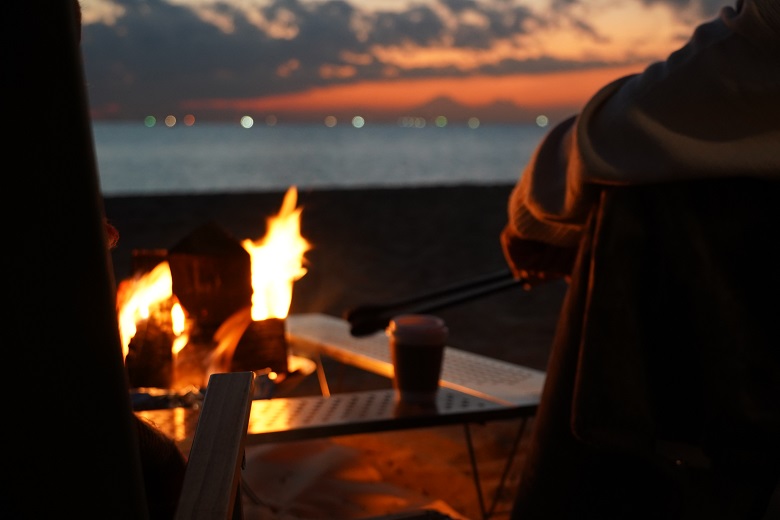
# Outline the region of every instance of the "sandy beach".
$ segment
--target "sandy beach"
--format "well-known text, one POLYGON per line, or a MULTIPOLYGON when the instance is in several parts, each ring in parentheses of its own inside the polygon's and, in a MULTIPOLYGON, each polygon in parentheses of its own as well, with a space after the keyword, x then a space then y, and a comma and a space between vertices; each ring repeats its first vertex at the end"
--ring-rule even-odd
MULTIPOLYGON (((344 312, 357 305, 387 302, 426 292, 506 269, 498 238, 506 218, 506 204, 512 185, 299 191, 301 233, 313 246, 306 256, 308 273, 294 285, 291 314, 314 312, 343 318, 344 312)), ((462 426, 451 426, 396 432, 354 435, 322 440, 254 447, 248 451, 246 476, 252 497, 245 497, 246 518, 363 518, 432 505, 462 518, 477 519, 481 517, 462 426)), ((279 211, 285 192, 191 195, 106 197, 105 214, 120 231, 119 245, 112 253, 116 279, 121 280, 132 275, 134 249, 169 249, 202 225, 214 222, 237 239, 258 239, 266 233, 266 219, 279 211)), ((517 286, 433 312, 448 322, 451 346, 544 371, 566 283, 552 282, 528 292, 517 286)), ((499 481, 520 421, 511 420, 471 426, 483 488, 488 502, 499 481)), ((522 469, 523 445, 522 441, 507 479, 507 489, 495 511, 509 511, 513 488, 522 469)), ((390 386, 388 379, 360 372, 347 373, 343 389, 390 386)), ((506 512, 493 518, 507 518, 506 512)))

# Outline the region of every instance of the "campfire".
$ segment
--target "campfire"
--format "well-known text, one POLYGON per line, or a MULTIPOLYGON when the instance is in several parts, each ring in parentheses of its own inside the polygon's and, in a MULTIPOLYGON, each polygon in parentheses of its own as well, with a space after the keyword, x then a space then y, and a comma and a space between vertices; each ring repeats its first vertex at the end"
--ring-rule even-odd
POLYGON ((137 275, 120 283, 117 292, 117 311, 126 369, 133 388, 149 387, 170 389, 203 388, 212 373, 249 370, 257 372, 262 371, 271 379, 286 376, 289 371, 285 321, 291 306, 294 282, 305 276, 304 255, 312 247, 300 234, 301 208, 297 207, 297 189, 293 186, 286 192, 279 214, 268 218, 266 235, 258 240, 245 239, 239 242, 214 224, 207 224, 167 251, 141 251, 134 259, 144 266, 137 275))

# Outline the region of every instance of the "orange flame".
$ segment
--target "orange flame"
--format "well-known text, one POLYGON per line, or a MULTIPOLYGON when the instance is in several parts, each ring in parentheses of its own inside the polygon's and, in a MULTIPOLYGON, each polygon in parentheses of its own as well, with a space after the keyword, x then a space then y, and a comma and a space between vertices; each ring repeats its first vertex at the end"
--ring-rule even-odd
POLYGON ((163 261, 149 272, 139 277, 121 282, 117 291, 117 303, 119 327, 124 357, 128 354, 130 343, 137 331, 137 322, 150 317, 151 309, 156 305, 173 298, 174 303, 171 309, 172 332, 176 337, 172 348, 174 355, 187 345, 189 336, 186 332, 186 316, 182 307, 172 292, 172 276, 168 262, 163 261))
POLYGON ((118 289, 117 296, 118 319, 124 357, 127 356, 130 342, 137 332, 136 323, 149 317, 151 307, 158 302, 164 301, 172 297, 172 278, 168 262, 161 262, 151 271, 138 278, 122 281, 118 289))
POLYGON ((312 247, 300 234, 300 224, 301 208, 296 209, 297 197, 297 189, 293 185, 286 193, 279 213, 267 219, 268 229, 264 237, 256 241, 246 239, 242 241, 242 246, 250 254, 251 280, 253 293, 251 308, 241 309, 225 320, 214 335, 217 345, 213 353, 208 374, 224 370, 232 356, 243 334, 252 321, 260 321, 272 318, 283 319, 287 317, 291 305, 293 283, 305 275, 307 271, 303 265, 305 252, 312 247))
POLYGON ((172 347, 172 352, 174 356, 180 352, 187 344, 189 340, 189 335, 186 329, 186 315, 180 303, 177 300, 172 307, 171 311, 172 331, 176 337, 174 340, 172 347))
POLYGON ((297 198, 297 188, 293 186, 286 192, 280 212, 275 216, 268 219, 268 230, 266 236, 255 242, 246 238, 241 244, 251 256, 251 281, 253 290, 251 316, 253 322, 273 318, 283 319, 287 317, 291 304, 293 283, 305 275, 307 271, 303 265, 305 252, 312 246, 300 235, 300 217, 302 208, 296 208, 297 198))

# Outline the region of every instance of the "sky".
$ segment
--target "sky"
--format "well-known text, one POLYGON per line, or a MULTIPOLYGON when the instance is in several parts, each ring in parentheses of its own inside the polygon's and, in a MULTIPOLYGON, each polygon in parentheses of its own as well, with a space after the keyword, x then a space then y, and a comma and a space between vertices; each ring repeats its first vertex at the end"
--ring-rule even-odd
POLYGON ((599 88, 624 75, 636 72, 683 46, 697 25, 714 17, 728 0, 135 0, 81 0, 83 20, 82 50, 93 119, 139 120, 147 116, 183 118, 189 114, 191 120, 236 119, 245 114, 266 121, 318 120, 328 115, 343 117, 358 115, 379 120, 449 111, 454 119, 472 114, 490 120, 531 120, 543 114, 554 120, 576 112, 599 88))

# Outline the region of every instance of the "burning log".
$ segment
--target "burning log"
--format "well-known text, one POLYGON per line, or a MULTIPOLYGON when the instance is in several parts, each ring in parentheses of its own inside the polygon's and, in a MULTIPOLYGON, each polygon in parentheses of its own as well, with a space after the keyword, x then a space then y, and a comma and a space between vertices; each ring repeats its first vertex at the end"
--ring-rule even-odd
POLYGON ((172 281, 172 290, 188 313, 193 317, 204 335, 212 334, 226 319, 240 309, 250 304, 252 295, 250 257, 239 241, 231 236, 215 223, 208 223, 197 229, 169 250, 167 257, 170 265, 172 281))
POLYGON ((166 302, 159 305, 150 313, 149 317, 140 321, 136 325, 137 329, 128 346, 128 351, 125 361, 130 387, 135 388, 149 387, 158 388, 170 388, 173 381, 173 357, 172 346, 176 338, 174 334, 170 317, 171 304, 166 302))
POLYGON ((272 318, 259 321, 251 321, 241 337, 234 351, 229 371, 255 371, 267 368, 278 374, 285 374, 289 373, 288 362, 288 344, 286 334, 286 323, 285 319, 272 318))
POLYGON ((289 374, 288 357, 288 345, 286 333, 286 320, 278 318, 270 318, 262 320, 252 320, 250 306, 236 313, 223 323, 214 336, 217 345, 211 356, 208 372, 213 373, 229 371, 270 371, 280 375, 289 374))

